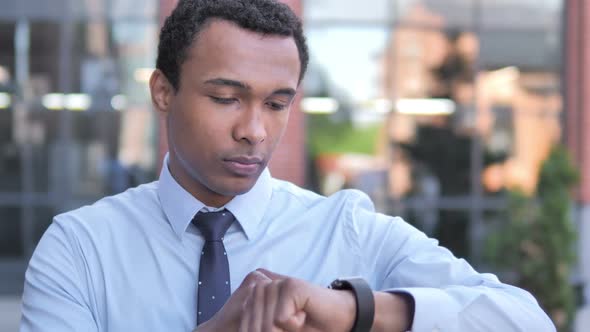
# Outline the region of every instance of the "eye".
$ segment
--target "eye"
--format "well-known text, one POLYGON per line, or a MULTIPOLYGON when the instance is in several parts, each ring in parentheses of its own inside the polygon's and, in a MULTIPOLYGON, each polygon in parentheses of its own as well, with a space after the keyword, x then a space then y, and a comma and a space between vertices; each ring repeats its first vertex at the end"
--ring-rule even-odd
POLYGON ((209 96, 209 97, 213 102, 226 105, 231 104, 237 101, 237 99, 235 98, 224 98, 212 96, 209 96))
POLYGON ((281 111, 287 108, 287 105, 283 104, 284 103, 272 102, 267 102, 267 104, 272 110, 277 111, 281 111))

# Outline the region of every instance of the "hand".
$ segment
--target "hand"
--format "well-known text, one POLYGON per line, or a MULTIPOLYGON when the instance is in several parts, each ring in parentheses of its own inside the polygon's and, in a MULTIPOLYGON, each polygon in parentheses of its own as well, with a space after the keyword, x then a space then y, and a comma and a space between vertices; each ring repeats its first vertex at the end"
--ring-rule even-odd
POLYGON ((254 286, 259 283, 267 283, 272 281, 264 274, 258 271, 254 271, 249 273, 240 285, 220 310, 212 318, 195 329, 194 332, 225 331, 238 331, 242 317, 243 309, 246 301, 252 292, 254 286))
MULTIPOLYGON (((258 332, 263 331, 295 331, 310 332, 323 331, 336 332, 340 331, 347 332, 351 330, 354 323, 356 312, 356 302, 352 291, 332 290, 311 284, 302 280, 281 275, 266 270, 260 269, 249 274, 218 313, 209 320, 198 327, 194 332, 225 331, 258 332)), ((400 295, 380 292, 374 292, 375 300, 375 319, 372 331, 405 331, 409 329, 412 319, 409 314, 410 305, 407 299, 400 295)))
POLYGON ((356 304, 353 292, 333 290, 317 286, 301 280, 281 275, 265 270, 258 270, 269 279, 259 281, 252 287, 245 303, 239 328, 239 332, 278 331, 314 331, 347 332, 351 330, 355 319, 356 304))

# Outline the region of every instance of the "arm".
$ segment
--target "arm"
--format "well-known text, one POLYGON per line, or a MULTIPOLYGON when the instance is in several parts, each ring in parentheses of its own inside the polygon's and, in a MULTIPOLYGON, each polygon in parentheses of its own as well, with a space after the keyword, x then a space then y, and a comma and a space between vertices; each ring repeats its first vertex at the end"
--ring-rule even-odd
MULTIPOLYGON (((532 296, 525 291, 499 282, 494 275, 476 273, 464 260, 457 259, 448 251, 402 220, 374 213, 369 200, 363 196, 357 195, 359 199, 349 201, 347 226, 352 232, 357 242, 355 246, 365 265, 366 277, 372 286, 383 291, 374 293, 375 301, 375 318, 372 331, 406 331, 410 326, 413 332, 432 331, 450 332, 469 331, 555 331, 554 326, 532 296)), ((356 304, 352 292, 327 289, 310 283, 264 270, 259 270, 269 278, 251 284, 247 293, 233 316, 240 331, 269 331, 273 330, 298 331, 350 331, 355 318, 356 304)), ((222 316, 231 317, 222 311, 211 320, 217 322, 228 321, 222 316)), ((210 324, 211 330, 218 330, 224 325, 210 324)))
POLYGON ((42 237, 30 261, 25 277, 22 310, 21 332, 38 331, 86 331, 90 332, 98 330, 92 314, 87 304, 86 297, 86 292, 80 279, 80 271, 76 261, 76 256, 68 238, 68 235, 61 224, 54 221, 42 237))
POLYGON ((361 196, 356 202, 352 202, 352 224, 358 236, 359 249, 361 243, 367 244, 360 253, 367 265, 366 270, 371 271, 371 284, 379 289, 396 294, 408 294, 414 299, 415 311, 412 324, 412 331, 431 331, 436 329, 443 331, 555 331, 555 327, 530 294, 522 289, 500 283, 494 275, 477 273, 466 261, 454 257, 450 251, 439 246, 436 240, 428 238, 421 232, 400 219, 374 213, 369 200, 361 196))
MULTIPOLYGON (((352 291, 330 289, 318 286, 302 280, 274 273, 263 269, 255 271, 267 277, 264 279, 260 278, 250 285, 246 295, 241 301, 240 309, 234 316, 240 328, 235 331, 245 332, 268 331, 300 331, 309 332, 313 331, 348 332, 352 330, 356 316, 356 300, 352 291)), ((375 306, 375 314, 373 326, 371 331, 376 332, 386 331, 401 332, 408 330, 410 321, 408 313, 408 306, 403 297, 393 294, 382 292, 374 292, 375 306)), ((232 316, 227 309, 237 292, 219 314, 212 318, 213 324, 196 330, 201 331, 235 330, 229 328, 232 324, 218 324, 224 321, 228 322, 232 316)), ((252 272, 247 279, 251 277, 252 272)))

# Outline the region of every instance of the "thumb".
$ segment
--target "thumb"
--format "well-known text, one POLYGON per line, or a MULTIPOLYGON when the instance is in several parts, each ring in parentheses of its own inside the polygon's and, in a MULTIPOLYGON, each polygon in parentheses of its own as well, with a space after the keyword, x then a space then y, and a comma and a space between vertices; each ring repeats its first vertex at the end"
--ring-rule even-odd
POLYGON ((280 319, 282 318, 277 319, 276 323, 279 328, 286 331, 300 331, 305 324, 306 317, 306 313, 303 311, 299 311, 289 317, 280 319))

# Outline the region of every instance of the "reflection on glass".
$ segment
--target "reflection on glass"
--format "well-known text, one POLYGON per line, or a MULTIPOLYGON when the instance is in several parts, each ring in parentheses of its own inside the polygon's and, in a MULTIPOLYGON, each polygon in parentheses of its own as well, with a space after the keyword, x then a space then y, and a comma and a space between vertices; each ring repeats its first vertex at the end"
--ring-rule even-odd
POLYGON ((396 0, 396 19, 400 22, 442 28, 452 27, 467 28, 473 28, 476 24, 486 28, 513 29, 530 28, 559 30, 563 0, 546 0, 542 1, 532 0, 515 1, 511 0, 396 0), (478 16, 482 19, 477 22, 475 21, 478 16))
POLYGON ((470 255, 472 243, 467 240, 469 237, 468 233, 469 229, 469 212, 466 210, 440 210, 438 217, 440 222, 435 225, 434 236, 442 246, 449 249, 457 257, 470 259, 470 255))
POLYGON ((78 70, 73 73, 73 80, 76 84, 75 89, 79 92, 90 96, 92 100, 92 109, 99 111, 105 111, 117 109, 132 107, 146 108, 148 97, 147 78, 151 72, 140 74, 154 65, 155 53, 155 42, 157 26, 151 22, 116 22, 110 25, 106 20, 87 23, 80 23, 76 30, 75 60, 78 70))
MULTIPOLYGON (((328 97, 339 104, 338 111, 327 116, 310 115, 310 148, 319 168, 319 189, 327 193, 353 184, 363 186, 358 180, 366 172, 380 171, 385 173, 386 196, 395 200, 413 196, 435 198, 441 195, 468 195, 471 188, 470 177, 470 162, 471 137, 477 130, 475 107, 474 69, 479 50, 479 41, 472 32, 446 31, 400 27, 391 33, 382 28, 334 28, 312 28, 309 37, 312 60, 306 85, 306 96, 311 97, 328 97), (350 42, 358 46, 350 49, 350 42), (346 137, 354 137, 349 143, 346 137)), ((314 114, 318 110, 307 110, 314 114)))
POLYGON ((0 259, 9 258, 17 258, 23 256, 23 248, 21 230, 20 222, 21 214, 21 209, 17 207, 8 207, 0 206, 0 259))
POLYGON ((154 113, 151 109, 147 81, 154 65, 158 30, 157 11, 159 1, 63 0, 23 0, 0 3, 0 72, 0 272, 0 291, 18 294, 21 290, 25 261, 56 214, 91 203, 104 196, 117 193, 155 178, 157 145, 154 113))
POLYGON ((481 93, 480 109, 486 119, 484 137, 486 145, 490 150, 506 154, 507 158, 504 162, 493 164, 484 171, 483 180, 486 189, 491 192, 495 192, 505 189, 518 189, 530 193, 535 189, 541 164, 549 154, 552 147, 559 142, 561 136, 560 117, 562 110, 562 100, 560 92, 558 75, 550 70, 539 69, 535 70, 519 71, 514 68, 514 77, 509 81, 505 78, 500 78, 496 76, 503 71, 493 71, 481 75, 479 86, 481 93), (501 79, 502 87, 498 86, 497 79, 501 79))
POLYGON ((59 91, 60 54, 58 45, 62 42, 62 38, 60 26, 59 22, 41 22, 31 22, 30 27, 30 52, 29 85, 30 93, 34 99, 40 98, 50 92, 59 91))
POLYGON ((304 0, 303 8, 306 23, 310 23, 326 21, 363 21, 375 23, 378 22, 385 22, 393 17, 391 0, 374 0, 368 1, 346 0, 304 0))
POLYGON ((103 17, 105 14, 105 7, 107 0, 79 0, 75 1, 69 1, 69 11, 70 9, 75 17, 87 17, 91 18, 98 17, 103 17))
MULTIPOLYGON (((310 69, 304 86, 307 99, 302 110, 308 113, 309 151, 316 167, 312 169, 317 188, 326 194, 345 187, 359 188, 371 195, 379 210, 406 216, 429 234, 440 238, 444 244, 463 256, 476 249, 469 248, 468 223, 473 221, 476 229, 484 206, 497 206, 506 189, 518 189, 530 192, 537 183, 539 166, 561 135, 560 115, 563 107, 560 89, 560 11, 564 1, 454 0, 401 0, 391 2, 392 10, 379 16, 389 21, 358 22, 365 14, 349 15, 347 10, 353 7, 345 2, 343 11, 332 1, 311 2, 305 16, 310 18, 307 30, 311 54, 310 69)), ((362 4, 368 8, 382 8, 384 2, 370 1, 362 4)))
POLYGON ((117 0, 115 1, 110 1, 108 10, 109 16, 116 19, 137 17, 147 19, 156 19, 157 9, 160 1, 156 0, 117 0))
POLYGON ((317 189, 328 194, 344 187, 362 187, 368 192, 385 197, 384 187, 387 165, 384 158, 376 153, 383 120, 391 108, 391 101, 383 98, 381 68, 388 31, 383 28, 360 27, 324 28, 317 27, 308 29, 308 37, 311 53, 310 69, 304 85, 307 98, 303 101, 304 111, 309 113, 308 127, 311 157, 317 167, 317 189))
POLYGON ((395 1, 397 12, 396 19, 400 22, 440 28, 449 27, 460 27, 465 28, 473 25, 474 11, 474 7, 477 0, 399 0, 395 1))
POLYGON ((517 1, 509 0, 476 0, 480 1, 481 25, 486 28, 494 28, 505 29, 506 27, 513 28, 526 28, 548 29, 560 30, 561 12, 564 0, 521 0, 517 1))
POLYGON ((54 216, 58 213, 54 208, 45 206, 39 206, 34 208, 32 213, 33 223, 32 237, 33 243, 38 243, 38 242, 46 230, 52 222, 54 216))
POLYGON ((388 56, 383 67, 387 97, 398 100, 395 110, 390 113, 385 123, 386 133, 384 146, 389 149, 390 165, 390 190, 392 197, 398 199, 415 196, 427 199, 436 199, 441 195, 467 195, 471 189, 470 178, 470 164, 471 134, 475 131, 474 104, 474 66, 479 50, 478 41, 472 33, 452 30, 446 31, 400 27, 392 37, 388 49, 388 56))
POLYGON ((17 192, 21 190, 21 178, 22 170, 19 150, 13 140, 14 134, 12 126, 13 122, 13 110, 15 99, 13 94, 15 90, 15 71, 14 67, 15 59, 14 45, 15 27, 15 23, 0 23, 0 45, 4 45, 0 49, 0 180, 0 191, 17 192))
POLYGON ((80 71, 73 74, 77 91, 91 100, 91 108, 80 114, 73 114, 74 143, 70 147, 69 153, 72 165, 73 193, 77 199, 92 200, 107 194, 114 194, 141 183, 149 181, 154 175, 156 156, 154 141, 154 115, 151 111, 147 82, 151 73, 155 57, 157 25, 150 21, 119 22, 96 21, 80 23, 77 30, 76 61, 79 65, 80 71))

